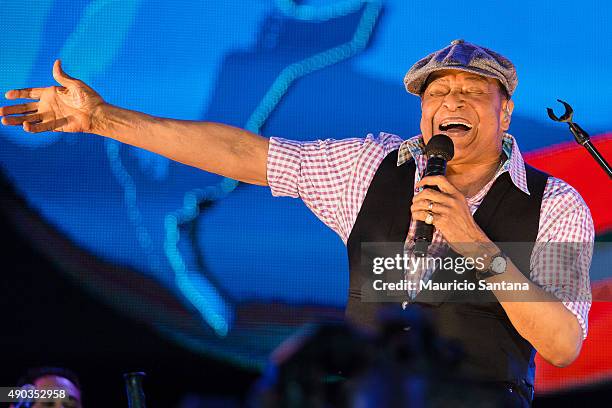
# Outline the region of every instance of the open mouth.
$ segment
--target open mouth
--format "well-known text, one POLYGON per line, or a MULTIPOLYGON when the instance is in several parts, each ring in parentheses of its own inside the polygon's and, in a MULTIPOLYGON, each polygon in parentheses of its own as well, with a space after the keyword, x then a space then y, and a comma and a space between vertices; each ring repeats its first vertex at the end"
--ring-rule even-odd
POLYGON ((469 123, 465 121, 448 120, 443 122, 439 126, 439 130, 445 133, 451 134, 457 136, 465 134, 471 130, 473 126, 469 123))

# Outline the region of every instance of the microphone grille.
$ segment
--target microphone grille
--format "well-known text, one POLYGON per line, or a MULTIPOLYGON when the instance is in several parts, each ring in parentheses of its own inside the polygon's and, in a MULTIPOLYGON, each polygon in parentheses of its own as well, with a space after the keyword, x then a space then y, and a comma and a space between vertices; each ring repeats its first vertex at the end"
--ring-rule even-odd
POLYGON ((454 154, 454 146, 453 142, 449 136, 442 134, 437 134, 432 137, 428 143, 425 148, 425 153, 427 157, 436 156, 441 156, 445 161, 449 161, 453 158, 454 154))

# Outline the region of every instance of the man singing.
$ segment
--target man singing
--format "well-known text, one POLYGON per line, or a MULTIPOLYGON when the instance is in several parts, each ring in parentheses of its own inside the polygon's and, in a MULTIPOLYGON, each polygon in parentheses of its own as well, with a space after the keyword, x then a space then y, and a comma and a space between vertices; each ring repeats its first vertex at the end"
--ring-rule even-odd
MULTIPOLYGON (((108 104, 91 87, 63 72, 59 60, 54 63, 53 76, 61 86, 12 90, 5 94, 8 99, 26 98, 36 101, 0 108, 3 125, 21 125, 26 132, 85 132, 101 135, 163 155, 176 161, 247 183, 270 186, 272 195, 298 197, 328 226, 334 230, 347 246, 351 273, 347 317, 358 325, 373 326, 377 305, 360 301, 359 248, 367 241, 412 242, 417 220, 435 225, 433 243, 447 245, 458 255, 468 257, 486 254, 487 264, 471 272, 479 281, 520 283, 528 287, 529 301, 510 301, 493 288, 494 303, 422 302, 417 293, 409 305, 424 307, 432 314, 438 333, 459 343, 466 354, 459 371, 466 377, 498 383, 504 392, 517 394, 521 405, 529 405, 532 400, 535 350, 550 363, 562 368, 576 359, 587 332, 587 320, 591 297, 588 271, 590 266, 594 231, 590 212, 580 195, 568 184, 526 165, 515 139, 508 132, 514 105, 511 97, 518 82, 514 65, 500 53, 457 39, 448 46, 421 59, 407 73, 404 80, 407 91, 420 97, 422 113, 420 124, 421 135, 405 140, 387 133, 363 138, 301 142, 277 138, 267 139, 241 129, 217 123, 177 120, 155 117, 108 104), (447 134, 454 143, 454 158, 448 162, 446 176, 422 176, 427 162, 423 149, 435 133, 447 134), (537 249, 536 243, 575 242, 586 244, 569 248, 553 257, 537 249), (498 245, 505 242, 529 243, 530 255, 523 257, 509 246, 498 245), (421 189, 427 185, 439 189, 421 189)), ((436 279, 436 274, 424 269, 420 280, 436 279)))

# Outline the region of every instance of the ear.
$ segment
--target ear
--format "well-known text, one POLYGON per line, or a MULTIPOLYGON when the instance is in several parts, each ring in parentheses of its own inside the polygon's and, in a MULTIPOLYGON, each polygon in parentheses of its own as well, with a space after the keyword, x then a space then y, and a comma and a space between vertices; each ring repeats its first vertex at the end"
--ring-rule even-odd
POLYGON ((509 99, 502 102, 502 110, 501 127, 503 131, 507 131, 509 128, 511 120, 511 116, 514 108, 514 103, 512 99, 509 99))

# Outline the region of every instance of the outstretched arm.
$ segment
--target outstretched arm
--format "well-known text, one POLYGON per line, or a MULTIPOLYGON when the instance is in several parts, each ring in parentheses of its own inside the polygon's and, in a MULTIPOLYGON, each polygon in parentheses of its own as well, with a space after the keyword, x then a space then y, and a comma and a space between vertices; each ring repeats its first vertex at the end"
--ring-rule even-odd
POLYGON ((62 85, 43 88, 30 88, 7 91, 6 99, 33 99, 38 101, 16 105, 0 107, 3 125, 21 125, 26 132, 38 133, 46 131, 65 132, 83 132, 97 134, 160 154, 172 160, 251 184, 267 185, 266 170, 268 140, 249 131, 223 124, 210 122, 167 119, 125 109, 106 103, 97 92, 83 82, 66 74, 62 69, 60 61, 56 60, 53 67, 53 77, 62 85))
POLYGON ((252 184, 267 185, 266 176, 266 165, 268 146, 268 139, 262 137, 242 129, 218 123, 168 119, 151 116, 146 114, 121 108, 103 103, 94 114, 92 133, 104 136, 160 154, 170 159, 214 173, 252 184))

